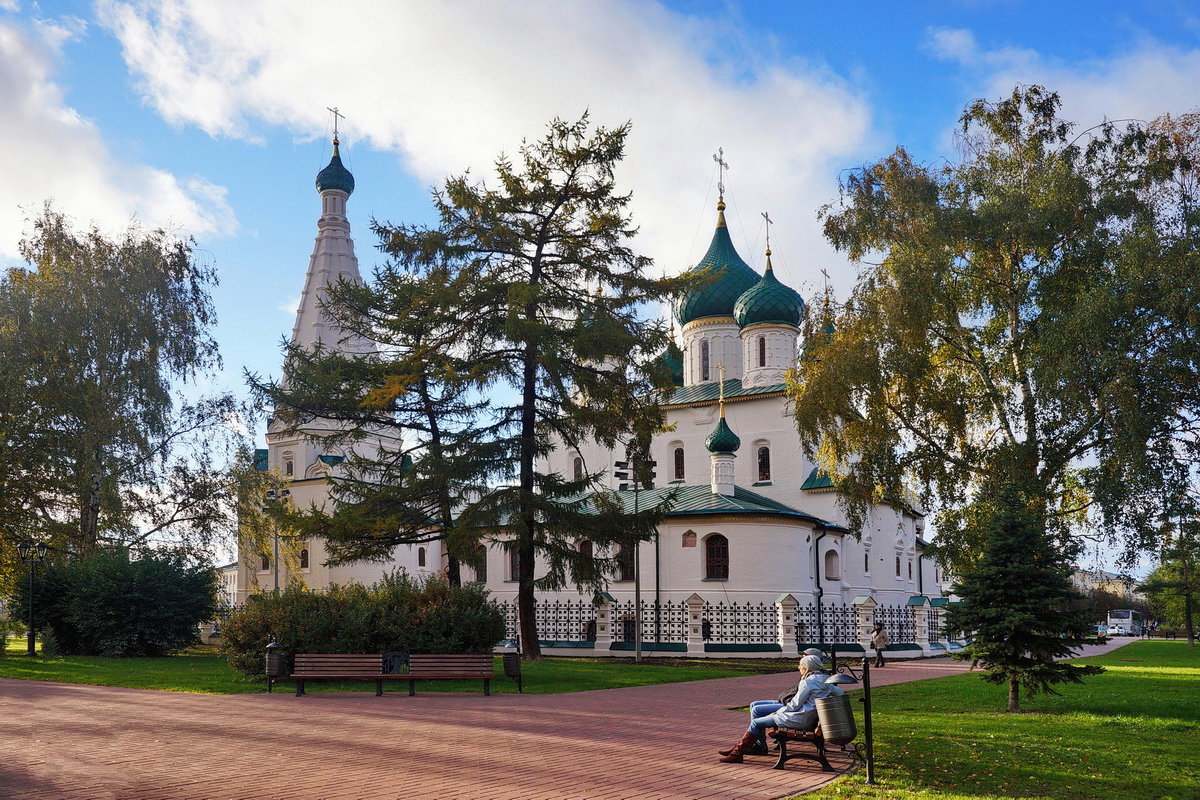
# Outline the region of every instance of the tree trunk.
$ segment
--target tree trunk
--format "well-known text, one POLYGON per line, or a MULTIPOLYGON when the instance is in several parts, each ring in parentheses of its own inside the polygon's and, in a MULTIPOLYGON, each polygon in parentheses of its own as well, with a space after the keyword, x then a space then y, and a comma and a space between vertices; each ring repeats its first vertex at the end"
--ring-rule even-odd
POLYGON ((1007 711, 1011 713, 1020 713, 1020 706, 1019 679, 1010 677, 1008 689, 1008 702, 1007 711))
POLYGON ((458 559, 451 555, 447 555, 447 565, 446 572, 449 585, 455 587, 461 586, 461 576, 460 563, 458 559))

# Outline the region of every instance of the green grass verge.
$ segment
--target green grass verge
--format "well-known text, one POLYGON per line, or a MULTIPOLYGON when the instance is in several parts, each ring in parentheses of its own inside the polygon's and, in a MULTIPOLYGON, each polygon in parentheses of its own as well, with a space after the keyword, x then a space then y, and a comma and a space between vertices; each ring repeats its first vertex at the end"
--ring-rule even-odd
MULTIPOLYGON (((235 671, 210 647, 196 647, 182 654, 161 658, 116 658, 65 656, 45 659, 25 657, 25 640, 9 639, 6 655, 0 659, 0 677, 96 685, 219 694, 266 692, 266 681, 248 679, 235 671)), ((776 661, 752 661, 709 659, 648 660, 638 664, 631 659, 553 658, 523 665, 524 690, 528 693, 548 694, 689 681, 783 671, 790 665, 776 661)), ((374 692, 373 681, 306 681, 306 692, 351 691, 374 692)), ((417 683, 417 693, 439 691, 482 691, 482 681, 425 681, 417 683)), ((497 657, 492 692, 517 692, 516 683, 504 676, 501 660, 497 657)), ((407 691, 406 681, 388 681, 384 688, 389 691, 407 691)), ((277 691, 292 691, 295 685, 289 680, 277 685, 277 691)))
POLYGON ((1009 797, 1030 800, 1179 800, 1200 798, 1200 651, 1174 641, 1137 641, 1108 654, 1080 662, 1104 665, 1107 672, 1063 689, 1063 695, 1022 698, 1023 714, 1005 714, 1006 690, 971 674, 873 689, 877 785, 867 785, 864 769, 821 791, 804 796, 806 800, 927 800, 990 800, 1009 797))

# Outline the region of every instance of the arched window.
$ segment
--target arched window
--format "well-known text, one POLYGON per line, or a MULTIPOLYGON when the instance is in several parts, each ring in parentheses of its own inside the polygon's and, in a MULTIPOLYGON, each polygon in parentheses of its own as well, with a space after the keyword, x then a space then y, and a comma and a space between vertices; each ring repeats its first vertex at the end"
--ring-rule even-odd
POLYGON ((895 573, 896 577, 901 577, 901 561, 900 556, 896 556, 895 561, 895 573))
POLYGON ((617 581, 630 581, 634 580, 634 572, 635 568, 634 557, 634 551, 632 547, 621 545, 618 548, 616 557, 617 561, 617 581))
POLYGON ((710 380, 710 343, 706 340, 701 342, 700 347, 700 380, 705 381, 710 380))
POLYGON ((285 464, 285 475, 290 477, 294 475, 294 461, 288 460, 285 464))
POLYGON ((521 565, 519 552, 515 542, 510 545, 508 554, 509 556, 509 565, 510 575, 509 580, 514 581, 519 581, 521 573, 521 565))
POLYGON ((870 554, 869 550, 864 550, 864 556, 863 567, 864 573, 870 573, 870 554))
POLYGON ((910 559, 908 562, 908 579, 912 581, 913 575, 913 564, 910 559))
POLYGON ((426 549, 423 547, 419 547, 417 552, 418 562, 418 567, 426 567, 426 549))
POLYGON ((685 476, 684 459, 684 448, 678 447, 673 450, 674 470, 674 480, 683 480, 685 476))
POLYGON ((300 550, 299 557, 299 567, 302 569, 308 569, 310 565, 309 551, 306 547, 300 550))
POLYGON ((475 559, 473 564, 476 582, 483 583, 487 583, 487 547, 481 544, 476 547, 475 554, 475 559))
POLYGON ((593 558, 594 550, 593 543, 589 540, 581 540, 578 546, 578 550, 581 555, 589 559, 593 558))
POLYGON ((758 481, 771 481, 770 449, 766 445, 758 448, 757 454, 758 462, 758 481))
POLYGON ((840 580, 840 561, 838 553, 833 550, 828 550, 824 557, 824 577, 829 580, 840 580))
POLYGON ((262 555, 260 568, 262 571, 266 571, 270 569, 270 557, 266 555, 262 555))
POLYGON ((757 340, 758 354, 758 367, 765 367, 767 362, 767 345, 765 336, 759 336, 757 340))
POLYGON ((582 458, 578 456, 574 458, 573 466, 574 472, 574 481, 581 481, 584 476, 584 463, 582 458))
POLYGON ((714 534, 705 539, 705 579, 727 580, 729 576, 729 547, 727 538, 719 534, 714 534))

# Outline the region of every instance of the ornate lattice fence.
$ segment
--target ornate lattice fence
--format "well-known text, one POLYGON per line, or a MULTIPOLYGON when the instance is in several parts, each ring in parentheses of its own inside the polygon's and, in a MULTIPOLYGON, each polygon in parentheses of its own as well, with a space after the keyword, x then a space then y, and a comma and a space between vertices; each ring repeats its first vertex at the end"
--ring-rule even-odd
POLYGON ((735 602, 714 604, 705 602, 702 609, 702 634, 705 641, 724 644, 777 644, 778 609, 774 604, 749 602, 741 604, 735 602))
MULTIPOLYGON (((687 608, 685 603, 664 602, 659 604, 643 601, 641 605, 641 642, 686 643, 688 634, 687 621, 687 608)), ((614 624, 613 631, 613 642, 633 642, 635 625, 634 604, 631 600, 615 603, 612 607, 614 624)))
POLYGON ((819 616, 816 603, 811 603, 797 607, 795 635, 797 644, 830 643, 853 643, 857 641, 856 618, 855 608, 851 605, 838 603, 825 603, 821 605, 819 616))
POLYGON ((932 643, 941 641, 943 637, 942 624, 942 612, 937 608, 931 608, 928 615, 929 639, 932 643))
MULTIPOLYGON (((594 605, 585 600, 544 600, 535 600, 535 622, 539 640, 578 642, 595 640, 596 618, 594 605)), ((516 641, 518 633, 518 616, 516 601, 502 601, 498 603, 505 618, 506 638, 511 641, 516 641)))
POLYGON ((876 624, 882 624, 892 644, 905 643, 915 642, 915 629, 914 612, 912 608, 904 605, 894 605, 892 606, 877 606, 874 611, 874 620, 876 624))

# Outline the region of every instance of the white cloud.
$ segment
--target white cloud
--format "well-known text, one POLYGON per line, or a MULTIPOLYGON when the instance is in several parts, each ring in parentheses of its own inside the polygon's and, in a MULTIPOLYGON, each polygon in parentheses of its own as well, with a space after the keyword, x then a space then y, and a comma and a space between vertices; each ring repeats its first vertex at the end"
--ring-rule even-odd
POLYGON ((1016 84, 1039 84, 1059 93, 1063 101, 1062 116, 1085 127, 1107 119, 1129 118, 1150 120, 1165 112, 1178 113, 1194 109, 1197 105, 1196 87, 1200 82, 1200 49, 1186 49, 1170 46, 1146 36, 1136 38, 1120 51, 1108 57, 1074 62, 1065 62, 1029 49, 1003 47, 987 50, 979 47, 973 32, 957 29, 929 29, 926 49, 939 58, 957 63, 964 68, 965 78, 978 96, 996 99, 1010 95, 1016 84))
MULTIPOLYGON (((483 175, 500 151, 514 152, 523 137, 537 138, 551 117, 575 118, 588 107, 595 122, 611 125, 631 119, 635 125, 618 181, 635 193, 634 215, 643 232, 637 245, 673 273, 700 257, 714 213, 702 205, 711 183, 712 153, 724 145, 731 164, 730 199, 744 219, 758 221, 758 211, 767 209, 778 222, 772 236, 787 279, 813 281, 820 267, 843 262, 822 240, 814 210, 836 195, 836 175, 849 158, 864 151, 870 118, 866 104, 850 85, 817 65, 779 62, 759 54, 741 32, 674 14, 655 4, 630 0, 601 3, 532 0, 523 3, 362 0, 337 4, 276 0, 239 3, 236 20, 217 4, 194 0, 134 2, 100 1, 99 20, 116 34, 143 96, 165 119, 217 135, 256 140, 255 125, 277 125, 302 136, 318 136, 328 129, 327 106, 338 106, 347 116, 345 142, 396 152, 420 182, 434 184, 469 167, 483 175), (699 241, 692 243, 699 217, 704 216, 699 241)), ((762 255, 742 253, 754 264, 762 255)), ((389 209, 370 210, 386 219, 389 209)))
POLYGON ((72 17, 60 20, 40 20, 28 27, 0 20, 0 106, 6 110, 0 117, 0 150, 4 159, 6 203, 0 206, 0 257, 16 257, 19 238, 26 230, 26 217, 37 214, 43 200, 51 200, 61 210, 83 223, 95 222, 108 230, 122 227, 134 217, 151 226, 164 226, 194 234, 226 233, 235 226, 234 216, 223 196, 224 190, 198 178, 182 180, 162 170, 118 159, 110 152, 98 129, 66 103, 62 89, 52 79, 62 46, 85 31, 84 23, 72 17))

